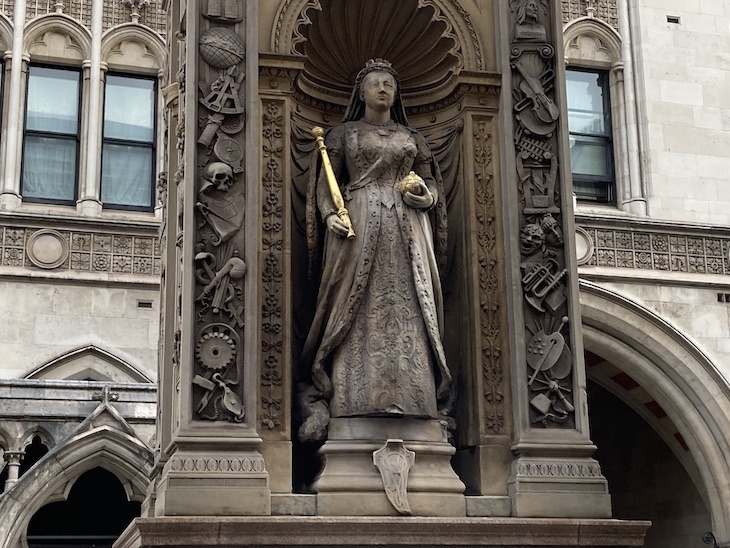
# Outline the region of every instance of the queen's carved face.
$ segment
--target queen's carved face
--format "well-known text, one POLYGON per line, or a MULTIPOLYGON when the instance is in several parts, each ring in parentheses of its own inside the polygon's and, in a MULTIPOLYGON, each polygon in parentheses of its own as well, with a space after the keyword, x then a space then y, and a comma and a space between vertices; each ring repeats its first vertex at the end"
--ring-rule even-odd
POLYGON ((374 111, 389 111, 395 100, 396 88, 396 83, 394 77, 387 72, 381 71, 375 71, 368 74, 364 77, 360 86, 361 96, 367 107, 374 111))

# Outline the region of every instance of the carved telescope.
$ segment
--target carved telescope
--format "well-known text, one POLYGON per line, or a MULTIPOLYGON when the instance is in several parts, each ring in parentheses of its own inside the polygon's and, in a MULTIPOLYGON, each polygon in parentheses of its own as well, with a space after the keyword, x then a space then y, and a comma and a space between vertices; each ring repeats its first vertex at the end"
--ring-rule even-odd
POLYGON ((319 125, 312 128, 311 133, 315 138, 322 158, 322 162, 329 189, 337 215, 346 226, 348 231, 346 237, 352 240, 355 236, 349 214, 344 205, 344 201, 329 158, 323 136, 325 132, 319 125))

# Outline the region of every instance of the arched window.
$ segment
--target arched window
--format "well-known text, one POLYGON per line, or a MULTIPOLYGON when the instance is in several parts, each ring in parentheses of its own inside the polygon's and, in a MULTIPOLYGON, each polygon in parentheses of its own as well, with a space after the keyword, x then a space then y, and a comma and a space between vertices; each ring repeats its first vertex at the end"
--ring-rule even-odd
POLYGON ((50 503, 38 510, 29 522, 27 533, 28 548, 72 546, 76 548, 111 548, 112 544, 134 518, 140 516, 141 502, 128 501, 124 488, 118 478, 112 473, 101 467, 96 467, 82 474, 73 485, 66 501, 50 503))

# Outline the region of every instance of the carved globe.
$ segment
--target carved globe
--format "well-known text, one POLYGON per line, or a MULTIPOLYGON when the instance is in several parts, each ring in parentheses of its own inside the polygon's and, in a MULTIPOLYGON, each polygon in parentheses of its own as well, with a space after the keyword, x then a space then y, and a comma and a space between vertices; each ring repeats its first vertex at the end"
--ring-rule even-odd
POLYGON ((242 38, 232 30, 224 27, 214 27, 202 35, 200 39, 199 51, 204 60, 212 67, 220 69, 227 69, 240 63, 245 58, 245 44, 242 38))

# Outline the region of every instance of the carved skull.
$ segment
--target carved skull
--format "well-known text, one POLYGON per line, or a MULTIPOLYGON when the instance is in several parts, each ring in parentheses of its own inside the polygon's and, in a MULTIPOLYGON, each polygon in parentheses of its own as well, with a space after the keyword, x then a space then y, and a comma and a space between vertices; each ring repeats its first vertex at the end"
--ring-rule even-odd
POLYGON ((212 162, 205 168, 204 177, 207 181, 211 182, 219 191, 228 191, 234 182, 233 170, 229 165, 223 162, 212 162))

